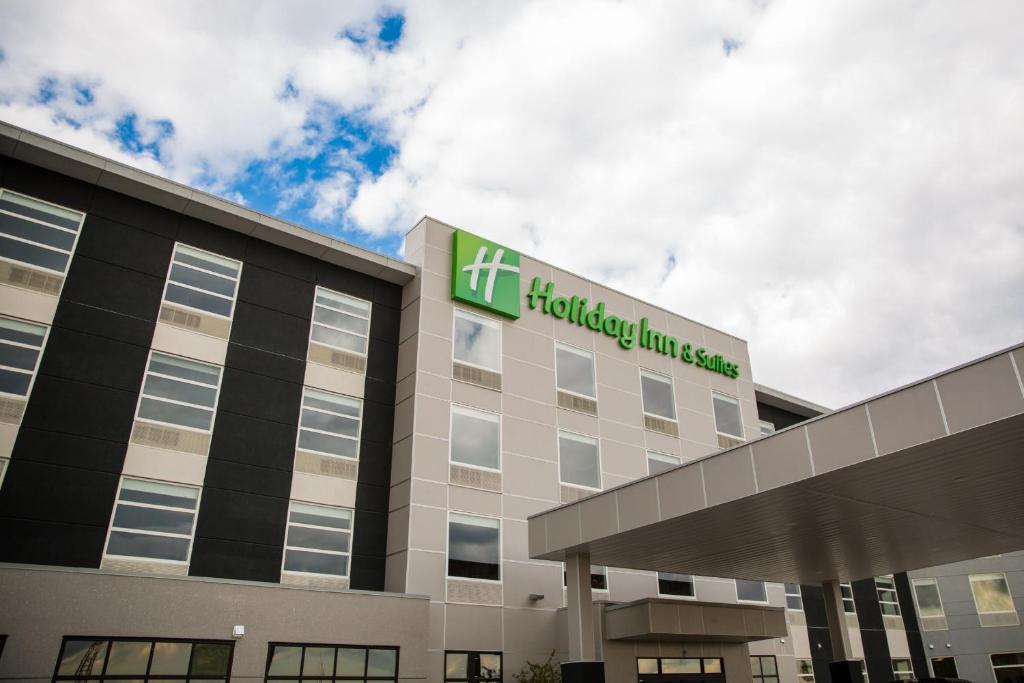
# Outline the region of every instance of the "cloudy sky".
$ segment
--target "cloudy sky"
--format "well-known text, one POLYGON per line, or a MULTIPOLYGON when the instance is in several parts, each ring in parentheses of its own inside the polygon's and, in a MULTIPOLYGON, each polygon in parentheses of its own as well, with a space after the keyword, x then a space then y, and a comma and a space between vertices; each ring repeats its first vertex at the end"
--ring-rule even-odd
POLYGON ((544 0, 539 2, 365 1, 199 2, 5 0, 0 32, 0 118, 380 251, 400 254, 402 235, 423 213, 476 232, 749 340, 756 381, 835 407, 1024 340, 1024 61, 1020 53, 1024 6, 1019 0, 834 2, 821 0, 748 0, 708 3, 544 0))

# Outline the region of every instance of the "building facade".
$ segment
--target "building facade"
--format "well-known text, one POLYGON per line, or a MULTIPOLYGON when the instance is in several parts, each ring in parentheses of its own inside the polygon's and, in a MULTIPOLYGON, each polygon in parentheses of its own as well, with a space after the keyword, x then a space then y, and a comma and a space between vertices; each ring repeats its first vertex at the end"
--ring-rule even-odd
MULTIPOLYGON (((511 681, 526 661, 565 660, 563 565, 528 558, 528 515, 661 471, 815 416, 824 409, 754 384, 745 341, 426 217, 407 234, 404 262, 392 260, 7 126, 0 136, 0 564, 0 680, 254 680, 511 681)), ((1024 663, 1024 636, 1019 627, 1021 555, 852 582, 846 616, 873 683, 952 672, 976 681, 1019 680, 1024 663)), ((605 655, 616 658, 619 680, 829 681, 830 643, 820 587, 600 567, 591 576, 605 636, 622 626, 632 603, 716 605, 786 621, 782 631, 753 633, 738 646, 710 632, 698 651, 683 641, 623 637, 605 655)))

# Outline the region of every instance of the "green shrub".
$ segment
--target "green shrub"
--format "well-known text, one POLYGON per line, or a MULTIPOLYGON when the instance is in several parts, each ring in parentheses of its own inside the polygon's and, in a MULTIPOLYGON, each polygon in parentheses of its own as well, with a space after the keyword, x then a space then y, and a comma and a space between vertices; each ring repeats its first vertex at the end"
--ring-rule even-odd
POLYGON ((534 663, 527 661, 524 665, 521 671, 513 676, 520 683, 561 683, 560 667, 558 663, 554 661, 555 652, 553 650, 547 660, 542 663, 534 663))

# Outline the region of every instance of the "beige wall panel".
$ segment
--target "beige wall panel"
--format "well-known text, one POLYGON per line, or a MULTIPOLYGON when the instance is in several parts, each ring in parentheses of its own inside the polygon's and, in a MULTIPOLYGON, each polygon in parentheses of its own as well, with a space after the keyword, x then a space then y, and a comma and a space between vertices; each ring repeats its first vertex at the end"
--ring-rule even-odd
POLYGON ((156 448, 130 443, 127 449, 123 470, 124 475, 141 477, 171 482, 203 486, 207 457, 199 455, 156 448))
POLYGON ((59 299, 55 296, 0 284, 0 313, 10 316, 40 323, 47 325, 52 325, 59 299))
POLYGON ((305 385, 332 392, 363 399, 365 386, 365 375, 339 369, 307 361, 304 380, 305 385))
POLYGON ((756 469, 759 491, 774 488, 812 476, 810 457, 804 429, 798 428, 782 433, 766 441, 758 441, 751 446, 756 469))
MULTIPOLYGON (((672 373, 674 377, 685 382, 701 387, 710 388, 711 384, 711 376, 714 374, 704 369, 696 367, 696 365, 680 361, 672 364, 672 373)), ((742 376, 743 370, 740 371, 742 376)))
POLYGON ((390 512, 388 516, 388 528, 386 549, 387 554, 392 554, 407 550, 409 545, 410 506, 405 506, 397 509, 390 512))
POLYGON ((865 657, 862 639, 860 635, 859 627, 855 628, 850 628, 849 632, 850 636, 852 657, 855 659, 864 659, 865 657))
POLYGON ((19 428, 19 425, 0 423, 0 457, 6 458, 10 458, 12 453, 14 444, 16 440, 19 428))
POLYGON ((292 477, 291 494, 291 499, 314 503, 351 508, 355 508, 356 488, 356 481, 312 474, 301 472, 294 472, 292 477))
MULTIPOLYGON (((391 481, 392 485, 399 483, 411 477, 411 458, 413 441, 413 437, 409 436, 394 444, 392 448, 392 456, 391 481)), ((410 406, 413 402, 409 401, 410 406)))
POLYGON ((603 354, 596 354, 595 365, 597 382, 608 386, 639 395, 641 390, 639 370, 638 366, 627 359, 617 354, 608 355, 603 354))
POLYGON ((449 604, 446 609, 445 649, 457 649, 491 651, 499 651, 503 649, 502 636, 502 607, 449 604))
POLYGON ((152 349, 162 351, 173 355, 182 356, 218 365, 223 366, 225 361, 229 340, 193 332, 179 327, 157 322, 152 341, 152 349))
POLYGON ((553 369, 544 368, 510 358, 506 358, 503 367, 503 388, 506 393, 551 404, 555 404, 555 373, 553 369))
MULTIPOLYGON (((513 607, 555 610, 562 606, 563 584, 563 572, 560 564, 539 564, 515 562, 503 562, 503 573, 504 605, 513 607), (535 601, 528 600, 530 594, 544 595, 543 599, 535 601)), ((506 645, 519 647, 517 643, 506 639, 506 645)), ((554 612, 549 612, 550 617, 554 620, 554 612)))
POLYGON ((695 587, 696 599, 702 601, 727 603, 732 604, 737 603, 735 583, 731 580, 715 579, 708 577, 695 577, 695 587))
POLYGON ((496 492, 482 490, 474 488, 452 485, 449 489, 449 508, 453 510, 496 517, 501 516, 501 494, 496 492))
POLYGON ((417 333, 419 326, 421 306, 421 299, 418 295, 417 297, 404 306, 400 314, 400 324, 399 343, 403 342, 413 335, 417 333))
POLYGON ((712 453, 718 449, 717 443, 703 443, 685 438, 681 440, 682 451, 681 454, 684 461, 690 461, 712 453))
POLYGON ((674 455, 681 455, 681 443, 679 437, 674 437, 648 430, 645 430, 644 435, 646 449, 674 455))
POLYGON ((435 650, 444 650, 444 634, 445 630, 444 626, 446 606, 444 603, 430 603, 430 631, 428 635, 428 648, 435 650))
POLYGON ((446 511, 416 505, 412 505, 410 509, 409 530, 409 539, 410 547, 419 550, 431 550, 443 553, 446 549, 448 524, 446 511))
POLYGON ((658 499, 658 482, 654 479, 647 479, 622 488, 617 491, 619 527, 620 532, 655 523, 659 520, 658 499))
MULTIPOLYGON (((680 359, 674 359, 671 355, 663 354, 652 349, 639 349, 639 361, 641 367, 671 377, 672 367, 675 363, 679 363, 680 359)), ((662 332, 665 328, 663 327, 658 329, 662 332)))
POLYGON ((424 276, 422 280, 421 298, 429 298, 440 301, 450 301, 450 272, 444 275, 438 275, 424 271, 424 276))
POLYGON ((891 658, 910 658, 911 654, 909 649, 909 645, 906 633, 903 629, 885 629, 888 646, 891 658))
POLYGON ((627 602, 657 595, 657 580, 655 574, 609 570, 608 584, 609 588, 609 599, 618 602, 627 602))
POLYGON ((603 537, 618 530, 618 512, 619 508, 615 496, 599 496, 584 500, 581 504, 581 531, 583 540, 587 541, 603 537))
POLYGON ((414 414, 415 398, 414 396, 396 403, 395 409, 394 426, 394 432, 393 436, 396 444, 412 435, 414 426, 414 414))
POLYGON ((452 335, 453 321, 453 306, 450 300, 442 301, 437 301, 431 298, 422 297, 419 301, 420 314, 419 318, 420 332, 427 333, 440 337, 450 339, 452 335))
POLYGON ((452 360, 452 345, 450 340, 431 335, 420 333, 417 337, 419 341, 418 362, 418 369, 441 376, 451 376, 452 360))
POLYGON ((598 418, 594 416, 572 410, 562 408, 558 408, 557 412, 558 428, 597 437, 598 433, 598 418))
POLYGON ((385 590, 389 592, 395 592, 404 593, 406 590, 407 552, 401 552, 387 556, 386 560, 385 577, 385 590))
MULTIPOLYGON (((522 520, 502 519, 502 559, 507 560, 529 560, 528 539, 528 527, 527 522, 522 520)), ((507 585, 506 583, 506 599, 508 598, 507 585)))
MULTIPOLYGON (((505 493, 550 501, 547 507, 555 507, 559 500, 558 465, 552 461, 543 461, 506 452, 503 456, 503 489, 505 493)), ((506 516, 511 516, 506 508, 506 516)))
POLYGON ((938 399, 934 386, 930 381, 895 393, 872 402, 869 409, 872 427, 879 452, 882 455, 941 437, 946 434, 938 399))
POLYGON ((413 373, 396 382, 396 396, 395 398, 396 404, 412 396, 416 390, 416 375, 413 373))
MULTIPOLYGON (((550 369, 554 369, 554 346, 551 338, 521 326, 516 322, 511 322, 503 325, 502 350, 506 357, 539 365, 550 369)), ((527 310, 526 315, 532 315, 537 313, 527 310)))
POLYGON ((496 391, 459 381, 450 381, 451 402, 494 412, 502 412, 502 396, 501 392, 496 391))
POLYGON ((871 458, 875 456, 867 415, 863 405, 855 408, 831 415, 829 419, 810 423, 807 427, 815 471, 817 475, 871 458))
POLYGON ((635 427, 608 419, 601 418, 600 433, 602 439, 610 439, 622 443, 642 447, 644 443, 643 429, 639 427, 635 427))
POLYGON ((400 483, 392 486, 391 485, 388 499, 389 511, 396 510, 409 504, 411 496, 412 480, 408 479, 400 483))
POLYGON ((550 509, 557 506, 558 502, 537 499, 513 495, 506 493, 503 497, 504 516, 511 519, 526 519, 530 516, 550 509))
MULTIPOLYGON (((619 344, 618 338, 604 334, 603 332, 594 332, 594 339, 595 351, 615 359, 619 359, 633 365, 637 365, 640 358, 637 347, 630 349, 624 349, 619 344)), ((653 352, 644 349, 645 354, 653 352)), ((634 322, 632 318, 629 318, 630 322, 634 322)))
POLYGON ((415 372, 417 368, 417 362, 419 339, 419 335, 417 334, 406 339, 399 344, 396 365, 396 376, 399 380, 404 378, 415 372))
POLYGON ((689 410, 696 412, 710 415, 712 410, 708 387, 686 381, 676 380, 676 395, 677 407, 689 410))
POLYGON ((463 384, 454 381, 448 376, 442 376, 422 371, 410 376, 415 378, 415 387, 416 393, 421 394, 446 401, 452 400, 453 388, 456 384, 463 384))
MULTIPOLYGON (((504 621, 504 640, 506 648, 526 655, 535 662, 545 661, 557 640, 555 612, 551 610, 529 609, 503 609, 502 614, 504 621)), ((508 669, 508 674, 519 671, 521 665, 508 669)))
POLYGON ((631 393, 614 387, 598 384, 598 411, 599 415, 619 422, 638 427, 643 427, 643 418, 641 398, 639 393, 631 393))
POLYGON ((673 313, 667 313, 667 328, 668 332, 683 341, 688 342, 696 346, 701 346, 705 344, 705 327, 693 321, 673 313))
POLYGON ((733 356, 733 337, 712 328, 704 328, 704 346, 713 353, 720 353, 724 356, 733 356))
MULTIPOLYGON (((717 443, 714 417, 709 413, 700 413, 687 410, 678 413, 680 436, 696 442, 717 443)), ((706 399, 709 409, 711 405, 711 397, 709 393, 706 399)))
POLYGON ((423 251, 423 269, 439 276, 446 277, 450 277, 451 267, 451 259, 450 244, 442 248, 429 245, 429 235, 428 242, 423 251))
POLYGON ((425 231, 425 242, 427 245, 450 250, 452 234, 455 228, 428 217, 423 220, 425 231))
MULTIPOLYGON (((936 380, 950 432, 954 433, 973 427, 1024 412, 1024 400, 1019 383, 1010 361, 1010 355, 1005 353, 988 360, 978 363, 936 380), (978 402, 974 397, 985 395, 987 400, 978 402)), ((1024 368, 1017 367, 1019 371, 1024 372, 1024 368)))
POLYGON ((754 474, 749 447, 741 447, 702 462, 708 506, 711 506, 745 497, 755 493, 755 485, 754 474))
POLYGON ((410 502, 421 505, 445 508, 448 504, 448 485, 444 483, 416 478, 412 480, 412 489, 410 498, 410 502))
POLYGON ((792 645, 792 651, 795 657, 803 659, 811 659, 811 649, 807 630, 805 626, 792 626, 790 629, 789 640, 792 645))
POLYGON ((553 316, 544 314, 539 303, 536 309, 530 309, 526 297, 531 288, 533 277, 540 277, 542 288, 547 282, 552 280, 552 269, 547 265, 527 257, 521 257, 520 265, 521 309, 521 317, 515 324, 540 333, 548 337, 553 337, 554 323, 568 324, 564 321, 555 319, 553 316))
POLYGON ((502 395, 502 411, 504 415, 547 425, 556 425, 556 408, 549 404, 514 396, 502 395))
POLYGON ((686 514, 704 507, 704 487, 701 468, 698 464, 689 467, 679 468, 658 477, 660 492, 666 492, 666 495, 659 495, 660 513, 662 519, 686 514))
POLYGON ((502 439, 503 451, 553 461, 557 460, 557 433, 555 428, 530 422, 527 422, 506 416, 502 421, 502 439))
POLYGON ((445 554, 415 550, 408 550, 408 565, 406 587, 408 593, 420 595, 428 595, 432 600, 441 602, 445 601, 446 587, 445 581, 446 565, 445 554))
MULTIPOLYGON (((554 331, 555 339, 570 345, 589 351, 593 351, 595 347, 595 336, 599 334, 585 325, 572 324, 566 320, 556 320, 554 326, 554 331)), ((556 285, 556 291, 560 290, 556 285)))
POLYGON ((447 401, 421 395, 416 395, 415 400, 415 430, 417 435, 424 435, 446 440, 448 439, 450 428, 450 409, 447 401))

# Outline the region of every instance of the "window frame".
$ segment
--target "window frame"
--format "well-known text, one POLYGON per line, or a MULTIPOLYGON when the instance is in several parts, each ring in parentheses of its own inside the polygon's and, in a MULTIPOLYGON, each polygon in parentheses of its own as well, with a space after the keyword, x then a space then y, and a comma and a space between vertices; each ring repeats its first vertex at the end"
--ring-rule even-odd
POLYGON ((670 675, 704 677, 720 676, 725 677, 725 668, 724 657, 687 656, 685 655, 677 657, 656 655, 654 656, 641 656, 639 655, 634 657, 635 667, 638 676, 665 675, 670 675), (670 673, 666 674, 662 673, 662 660, 675 660, 677 659, 682 660, 696 660, 700 661, 701 672, 693 674, 676 674, 670 673), (642 660, 656 660, 658 664, 658 673, 641 673, 639 663, 642 660), (719 672, 705 672, 705 660, 715 660, 719 661, 719 672))
MULTIPOLYGON (((609 592, 609 578, 608 567, 605 565, 591 565, 590 573, 591 579, 591 591, 605 593, 609 592), (594 576, 604 576, 604 588, 594 587, 594 576), (603 570, 599 572, 594 572, 597 568, 603 570)), ((565 562, 562 562, 563 578, 563 594, 567 589, 567 567, 565 562)))
POLYGON ((281 574, 300 577, 317 577, 335 580, 350 580, 352 565, 352 560, 355 526, 355 509, 336 505, 329 505, 294 499, 290 499, 286 519, 285 536, 283 540, 281 567, 281 574), (347 532, 349 536, 348 551, 346 552, 317 549, 288 545, 288 538, 291 525, 291 515, 295 503, 311 506, 337 510, 344 510, 350 513, 349 522, 349 528, 345 530, 301 523, 298 523, 300 527, 333 532, 347 532), (288 549, 304 552, 326 555, 343 556, 347 558, 345 574, 331 574, 285 569, 288 549))
POLYGON ((945 618, 944 605, 938 583, 937 577, 922 577, 918 578, 912 578, 910 580, 915 608, 918 619, 940 617, 945 618), (925 585, 927 581, 934 585, 939 602, 939 608, 941 613, 938 615, 925 616, 922 612, 916 586, 920 584, 925 585))
POLYGON ((813 669, 813 659, 805 658, 799 657, 801 658, 795 658, 796 668, 796 676, 798 682, 811 683, 815 683, 815 675, 813 669), (811 673, 809 674, 800 673, 800 662, 807 662, 811 664, 811 673))
POLYGON ((1016 603, 1013 598, 1013 594, 1010 588, 1008 579, 1005 572, 987 572, 976 574, 969 574, 968 579, 976 612, 979 616, 993 614, 1017 614, 1017 608, 1016 603), (975 577, 998 577, 1002 578, 1003 583, 1007 586, 1007 594, 1010 600, 1012 608, 1007 610, 989 611, 982 612, 979 608, 974 586, 975 586, 975 577))
MULTIPOLYGON (((47 346, 52 326, 8 315, 0 315, 0 319, 2 319, 43 328, 43 339, 39 347, 35 365, 31 372, 28 386, 24 395, 0 391, 0 397, 10 398, 16 400, 23 400, 27 402, 31 396, 41 363, 42 358, 47 346)), ((14 342, 4 340, 2 344, 11 344, 20 348, 35 348, 21 342, 14 342)), ((14 368, 10 366, 0 366, 0 368, 9 368, 13 371, 25 375, 25 370, 21 368, 14 368)), ((24 416, 24 410, 18 422, 19 427, 24 416)))
POLYGON ((844 611, 844 614, 852 614, 857 615, 856 607, 856 603, 852 587, 852 582, 850 583, 840 583, 841 593, 844 611), (852 609, 850 610, 846 610, 846 605, 848 601, 852 609), (844 589, 848 589, 850 597, 846 597, 844 589))
POLYGON ((996 673, 996 669, 1015 669, 1020 668, 1023 676, 1024 674, 1024 651, 1018 652, 1007 652, 999 652, 989 653, 988 660, 993 676, 993 681, 998 683, 999 679, 996 673), (1016 655, 1022 658, 1022 664, 1002 665, 995 665, 993 658, 1002 655, 1016 655))
POLYGON ((786 609, 789 611, 794 611, 803 612, 804 608, 802 594, 802 590, 800 584, 796 583, 787 583, 789 582, 783 584, 786 601, 786 609), (800 607, 796 608, 790 606, 790 598, 792 598, 795 597, 799 600, 800 607), (789 586, 796 586, 796 593, 789 593, 789 586))
POLYGON ((682 595, 670 593, 663 593, 661 589, 661 575, 665 574, 684 575, 673 572, 663 572, 659 571, 655 573, 657 598, 685 600, 696 600, 696 577, 689 573, 692 592, 692 595, 682 595))
POLYGON ((894 658, 890 657, 890 665, 893 675, 893 681, 898 681, 902 680, 907 681, 912 681, 916 680, 913 668, 912 660, 909 658, 898 657, 894 658), (896 665, 897 662, 905 662, 909 667, 909 671, 901 671, 897 670, 896 665), (902 677, 909 674, 909 678, 902 677))
POLYGON ((781 675, 778 666, 778 658, 774 655, 749 655, 751 661, 757 658, 759 667, 762 673, 755 676, 751 668, 751 677, 754 683, 763 683, 775 678, 775 683, 781 683, 781 675), (775 674, 763 674, 763 660, 765 659, 772 659, 774 664, 775 674))
MULTIPOLYGON (((109 559, 118 560, 137 561, 189 567, 194 546, 198 517, 204 489, 202 485, 187 484, 131 475, 122 474, 119 479, 115 498, 106 533, 101 560, 109 559), (191 529, 188 538, 188 551, 185 560, 171 560, 160 558, 111 554, 108 553, 109 542, 112 534, 115 530, 114 522, 125 480, 134 480, 194 489, 198 492, 196 498, 195 510, 128 501, 127 504, 132 507, 141 507, 179 512, 191 512, 193 516, 191 529)), ((117 531, 169 538, 182 538, 183 534, 175 534, 167 532, 153 532, 145 530, 131 529, 123 527, 116 527, 117 531)))
MULTIPOLYGON (((54 296, 60 297, 73 259, 75 255, 84 224, 88 214, 83 211, 38 198, 9 188, 5 186, 0 186, 0 200, 7 193, 27 198, 33 201, 54 207, 61 210, 77 213, 81 215, 76 231, 47 223, 42 220, 14 214, 0 209, 0 213, 7 215, 13 215, 48 227, 52 227, 65 232, 74 232, 75 234, 72 244, 68 252, 67 264, 62 272, 50 268, 16 260, 10 257, 0 256, 0 261, 45 272, 62 278, 61 286, 54 296)), ((45 246, 25 239, 4 234, 9 239, 41 247, 49 251, 63 251, 50 246, 45 246)))
POLYGON ((711 391, 712 409, 712 415, 715 425, 715 431, 717 436, 722 436, 733 439, 738 439, 741 441, 746 441, 745 430, 743 419, 743 411, 741 403, 738 397, 714 390, 711 391), (726 402, 734 404, 737 410, 739 421, 739 425, 741 434, 739 436, 721 431, 718 424, 717 414, 714 409, 716 396, 726 399, 726 402))
POLYGON ((471 512, 460 509, 448 509, 446 514, 445 555, 445 579, 450 580, 481 582, 493 585, 501 585, 504 578, 503 555, 504 530, 501 517, 471 512), (459 516, 493 520, 497 522, 498 536, 497 544, 498 558, 496 563, 498 570, 498 579, 491 579, 457 576, 450 575, 451 550, 450 552, 452 514, 459 516))
POLYGON ((451 340, 451 362, 492 373, 503 374, 503 322, 495 318, 491 318, 455 305, 453 309, 451 340), (496 328, 498 333, 497 369, 491 368, 468 361, 462 360, 455 357, 455 327, 457 320, 460 315, 470 320, 476 319, 482 325, 496 328))
POLYGON ((682 465, 683 461, 682 457, 680 456, 649 449, 645 449, 646 461, 649 477, 656 473, 651 472, 650 464, 652 459, 667 465, 669 463, 664 460, 659 460, 659 458, 670 458, 676 460, 669 469, 673 469, 682 465), (650 457, 654 454, 654 458, 650 457))
MULTIPOLYGON (((220 397, 224 376, 224 366, 166 352, 150 348, 140 388, 133 420, 153 425, 178 429, 200 434, 212 435, 215 426, 220 397), (219 369, 217 385, 216 385, 213 405, 209 407, 158 397, 147 397, 144 392, 152 361, 154 355, 161 355, 219 369), (211 410, 212 414, 209 429, 200 429, 195 427, 160 421, 139 416, 143 398, 159 401, 166 401, 179 405, 211 410)), ((190 380, 170 377, 174 381, 179 381, 209 388, 211 386, 190 380)), ((158 374, 159 378, 167 375, 158 374)))
POLYGON ((477 683, 500 682, 504 680, 504 662, 503 651, 460 650, 450 650, 446 649, 443 654, 442 663, 442 681, 445 683, 477 683), (470 656, 483 654, 490 655, 497 655, 499 659, 501 669, 498 678, 481 678, 478 676, 471 676, 469 673, 469 658, 467 658, 467 678, 447 678, 447 659, 449 654, 465 654, 470 656))
POLYGON ((235 641, 229 640, 194 638, 171 638, 126 636, 122 637, 108 636, 93 636, 72 634, 63 636, 58 651, 53 675, 51 679, 54 683, 65 681, 99 682, 104 681, 108 683, 120 680, 165 680, 188 681, 219 680, 215 675, 198 673, 194 677, 191 672, 184 674, 153 674, 148 670, 152 665, 152 651, 156 643, 189 643, 194 646, 190 651, 189 669, 190 669, 195 645, 204 644, 227 645, 229 649, 228 667, 223 679, 226 683, 230 683, 234 663, 235 641), (65 645, 69 641, 82 640, 105 641, 108 643, 103 667, 104 671, 98 674, 91 674, 79 676, 67 674, 58 674, 65 645), (151 652, 146 674, 112 674, 107 676, 105 672, 109 659, 109 651, 113 642, 151 642, 151 652))
POLYGON ((736 594, 737 603, 742 604, 750 604, 763 605, 768 604, 767 585, 765 581, 755 581, 739 579, 734 579, 733 581, 736 594), (765 596, 763 600, 756 600, 744 599, 739 597, 739 581, 747 581, 753 583, 760 583, 765 596))
POLYGON ((666 420, 678 424, 678 417, 679 413, 674 390, 674 380, 672 376, 661 373, 639 365, 639 372, 641 403, 642 413, 645 417, 650 417, 654 419, 666 420), (647 409, 643 389, 643 380, 645 375, 655 381, 660 381, 667 382, 670 392, 673 417, 668 417, 649 412, 647 409))
POLYGON ((502 473, 504 461, 503 452, 502 415, 501 413, 459 403, 451 402, 449 413, 449 443, 448 454, 450 466, 466 467, 487 472, 502 473), (478 413, 494 417, 497 425, 498 439, 498 462, 499 466, 497 469, 479 465, 457 461, 453 460, 454 442, 454 426, 455 414, 460 411, 467 413, 478 413))
POLYGON ((769 421, 763 420, 759 420, 760 436, 764 437, 772 435, 777 431, 774 423, 769 421))
MULTIPOLYGON (((200 315, 210 315, 229 322, 229 333, 238 301, 241 279, 244 263, 241 259, 237 259, 194 246, 180 241, 175 241, 165 278, 160 304, 161 308, 164 304, 182 308, 200 315), (230 299, 231 303, 231 314, 228 316, 189 305, 167 300, 167 292, 171 282, 170 278, 175 262, 179 247, 202 253, 217 259, 222 259, 237 262, 239 267, 235 279, 234 293, 230 299)), ((220 298, 227 299, 227 296, 202 290, 193 286, 175 282, 175 286, 177 286, 211 295, 220 298)), ((179 264, 189 268, 194 268, 203 272, 209 272, 187 264, 179 264)), ((223 274, 211 273, 216 276, 226 278, 223 274)), ((197 330, 191 330, 197 334, 206 334, 197 330)))
POLYGON ((267 653, 266 664, 264 668, 263 681, 267 683, 274 681, 351 681, 351 683, 364 683, 364 681, 379 681, 383 683, 396 683, 400 680, 401 654, 401 646, 389 645, 372 645, 269 641, 267 645, 267 653), (307 676, 303 674, 270 674, 270 667, 272 663, 273 649, 276 646, 292 648, 296 647, 303 648, 300 657, 300 673, 304 665, 305 648, 335 648, 335 675, 327 676, 320 674, 307 676), (340 649, 364 650, 364 672, 362 676, 337 674, 337 652, 340 649), (369 654, 370 650, 387 650, 395 652, 395 672, 393 676, 368 676, 369 654))
MULTIPOLYGON (((303 385, 295 445, 295 450, 314 454, 318 456, 334 458, 359 464, 361 453, 361 440, 364 417, 365 399, 306 385, 303 385), (323 430, 302 426, 302 411, 306 409, 305 403, 307 391, 312 391, 353 400, 359 403, 359 415, 357 419, 357 433, 355 437, 327 432, 323 430), (334 437, 354 440, 356 444, 356 456, 350 456, 335 454, 313 449, 300 447, 300 441, 303 429, 307 429, 315 433, 326 434, 334 437)), ((311 407, 313 411, 332 414, 323 409, 311 407)), ((353 417, 337 413, 333 413, 348 418, 353 417)))
MULTIPOLYGON (((928 670, 932 677, 937 677, 934 671, 934 660, 939 659, 952 659, 957 672, 957 678, 959 678, 959 663, 954 654, 946 654, 948 655, 934 656, 928 656, 928 670)), ((991 663, 991 657, 990 659, 990 665, 991 663)))
POLYGON ((556 339, 554 347, 555 381, 556 392, 562 392, 572 396, 596 402, 598 401, 597 393, 596 359, 596 355, 594 351, 581 348, 556 339), (558 354, 559 348, 567 352, 582 357, 587 357, 590 359, 591 377, 594 387, 594 396, 589 396, 570 389, 566 389, 559 386, 558 379, 558 354))
POLYGON ((556 433, 556 437, 558 441, 558 473, 560 485, 567 486, 589 491, 603 491, 603 479, 601 455, 600 438, 569 430, 558 429, 556 433), (566 482, 562 480, 562 467, 561 438, 563 434, 569 436, 570 440, 575 440, 580 442, 587 441, 593 441, 595 447, 597 464, 598 484, 596 488, 585 485, 566 482))
MULTIPOLYGON (((307 338, 307 362, 309 362, 309 346, 314 343, 327 348, 357 356, 364 359, 368 359, 370 334, 373 317, 373 302, 344 292, 337 291, 321 285, 316 285, 312 305, 309 331, 307 338), (366 351, 361 352, 339 347, 317 340, 313 339, 313 331, 316 325, 320 325, 355 336, 362 336, 355 333, 315 321, 315 312, 318 305, 317 299, 322 289, 329 294, 356 300, 363 303, 367 304, 368 308, 367 320, 366 351)), ((343 310, 342 313, 356 317, 363 317, 343 310)), ((339 310, 329 307, 325 307, 333 311, 339 310)))
POLYGON ((876 597, 882 616, 902 617, 902 609, 899 603, 897 591, 895 583, 894 575, 883 575, 874 577, 874 583, 876 591, 876 597), (884 605, 895 605, 895 614, 889 614, 884 611, 884 605), (895 600, 883 600, 882 592, 890 592, 895 596, 895 600), (891 588, 885 587, 879 584, 880 580, 891 582, 891 588))

